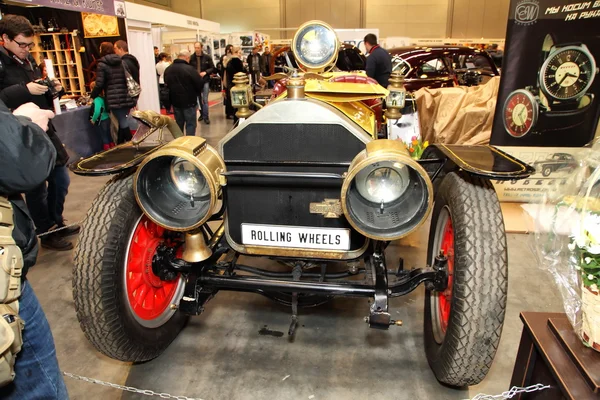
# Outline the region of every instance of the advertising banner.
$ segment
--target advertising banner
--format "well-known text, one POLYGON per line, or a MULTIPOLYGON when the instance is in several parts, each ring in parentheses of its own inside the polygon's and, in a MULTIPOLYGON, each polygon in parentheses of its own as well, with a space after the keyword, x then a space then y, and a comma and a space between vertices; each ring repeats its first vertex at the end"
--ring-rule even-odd
POLYGON ((53 8, 62 9, 73 11, 93 13, 114 16, 125 17, 125 9, 123 1, 103 0, 29 0, 14 0, 17 2, 23 3, 31 5, 36 5, 53 8), (117 14, 117 8, 119 9, 117 14))
POLYGON ((502 200, 533 201, 542 196, 545 188, 557 179, 564 179, 577 161, 578 149, 594 140, 600 114, 600 78, 598 69, 600 57, 600 0, 585 1, 561 0, 511 0, 504 57, 501 75, 501 81, 490 143, 535 166, 538 173, 532 177, 537 187, 528 186, 531 182, 514 182, 510 184, 497 184, 496 188, 502 200))

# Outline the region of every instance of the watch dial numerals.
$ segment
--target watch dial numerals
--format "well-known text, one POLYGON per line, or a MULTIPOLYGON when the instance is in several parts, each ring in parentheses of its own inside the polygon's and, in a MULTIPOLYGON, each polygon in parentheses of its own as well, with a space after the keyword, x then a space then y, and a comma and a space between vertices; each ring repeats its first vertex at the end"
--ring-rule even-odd
POLYGON ((509 134, 514 137, 522 137, 528 133, 532 128, 534 124, 535 114, 535 108, 532 97, 521 91, 518 91, 511 94, 505 103, 504 112, 504 124, 509 134))
POLYGON ((545 62, 542 74, 543 85, 550 96, 558 100, 566 100, 574 98, 581 94, 589 86, 589 82, 592 76, 591 71, 593 63, 588 54, 576 48, 568 48, 550 55, 550 58, 545 62))

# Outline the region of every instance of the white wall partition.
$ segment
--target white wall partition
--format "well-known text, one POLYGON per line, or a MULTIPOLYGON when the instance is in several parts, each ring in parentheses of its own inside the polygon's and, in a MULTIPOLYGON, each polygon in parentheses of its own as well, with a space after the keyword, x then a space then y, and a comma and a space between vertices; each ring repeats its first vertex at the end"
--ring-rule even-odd
POLYGON ((160 106, 158 96, 158 85, 156 75, 155 62, 153 48, 153 40, 150 23, 137 21, 127 19, 127 32, 129 52, 137 58, 140 64, 140 83, 142 90, 138 103, 138 109, 143 110, 149 110, 160 111, 160 106))

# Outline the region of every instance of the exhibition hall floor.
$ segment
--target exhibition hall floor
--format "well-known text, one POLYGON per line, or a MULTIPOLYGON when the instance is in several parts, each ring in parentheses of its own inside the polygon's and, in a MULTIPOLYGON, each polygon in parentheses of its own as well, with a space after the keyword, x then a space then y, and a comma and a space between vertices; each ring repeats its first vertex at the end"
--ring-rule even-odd
MULTIPOLYGON (((41 250, 37 265, 29 272, 28 277, 45 311, 53 331, 60 365, 63 371, 118 384, 207 400, 220 399, 467 399, 478 393, 497 394, 508 389, 522 328, 519 316, 520 311, 562 311, 561 299, 549 275, 535 266, 528 235, 510 234, 508 238, 509 272, 509 295, 505 324, 499 349, 492 369, 482 384, 464 391, 447 388, 436 381, 427 364, 423 347, 422 321, 424 290, 422 286, 409 295, 390 302, 392 318, 402 320, 405 325, 385 331, 370 330, 363 319, 368 314, 368 301, 364 299, 338 299, 313 309, 301 309, 295 340, 290 342, 287 336, 291 310, 258 295, 246 293, 222 292, 207 304, 205 314, 190 319, 187 326, 162 356, 147 363, 135 365, 114 361, 98 353, 84 336, 77 321, 71 292, 72 252, 55 252, 41 250)), ((81 220, 108 177, 85 178, 73 175, 65 213, 70 223, 81 220)), ((406 268, 425 264, 428 223, 417 232, 390 246, 387 255, 388 265, 391 269, 402 254, 406 268)), ((144 399, 148 397, 94 384, 65 378, 72 399, 144 399)), ((200 124, 197 133, 214 145, 232 127, 232 121, 224 119, 222 105, 211 107, 211 125, 200 124)), ((259 265, 270 262, 254 259, 252 264, 259 265)))

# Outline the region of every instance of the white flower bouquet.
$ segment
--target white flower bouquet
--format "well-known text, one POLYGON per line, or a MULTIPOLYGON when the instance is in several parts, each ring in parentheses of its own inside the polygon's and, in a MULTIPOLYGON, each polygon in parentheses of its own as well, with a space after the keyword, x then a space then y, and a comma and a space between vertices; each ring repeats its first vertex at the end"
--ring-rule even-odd
POLYGON ((600 352, 600 167, 600 144, 596 144, 580 164, 579 168, 567 179, 559 183, 561 189, 549 192, 540 208, 546 211, 549 207, 554 209, 552 221, 541 220, 548 217, 548 212, 540 212, 536 225, 538 229, 535 236, 535 249, 542 268, 551 273, 563 298, 565 311, 575 330, 586 345, 600 352))

